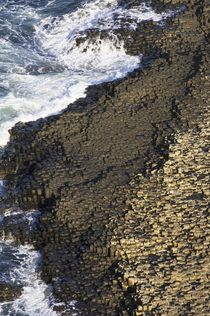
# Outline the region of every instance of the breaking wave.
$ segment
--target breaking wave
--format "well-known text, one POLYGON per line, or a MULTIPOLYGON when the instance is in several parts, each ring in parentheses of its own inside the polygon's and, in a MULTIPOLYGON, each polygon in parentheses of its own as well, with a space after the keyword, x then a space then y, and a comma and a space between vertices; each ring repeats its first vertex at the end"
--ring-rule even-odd
POLYGON ((0 146, 4 146, 9 140, 9 130, 19 121, 26 122, 58 113, 68 105, 77 99, 85 96, 86 89, 89 85, 121 78, 139 66, 142 56, 130 56, 126 53, 123 42, 114 35, 113 30, 122 27, 135 28, 141 21, 150 20, 161 22, 169 16, 171 12, 159 14, 146 4, 142 4, 131 9, 120 7, 117 0, 78 1, 78 6, 75 5, 76 1, 65 2, 66 8, 62 7, 59 1, 38 1, 36 6, 30 1, 21 1, 21 6, 14 1, 6 3, 0 0, 0 28, 5 31, 0 33, 0 127, 1 133, 0 146), (93 41, 87 36, 87 30, 96 29, 100 31, 107 30, 110 35, 106 38, 97 38, 93 41), (81 43, 77 43, 78 37, 83 39, 81 43))

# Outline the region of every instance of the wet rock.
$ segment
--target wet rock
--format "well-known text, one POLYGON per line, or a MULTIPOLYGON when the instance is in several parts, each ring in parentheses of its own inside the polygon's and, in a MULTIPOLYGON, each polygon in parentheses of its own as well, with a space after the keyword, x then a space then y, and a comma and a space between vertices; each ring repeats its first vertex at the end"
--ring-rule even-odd
POLYGON ((1 281, 0 284, 0 302, 11 301, 12 301, 18 298, 21 294, 22 290, 21 288, 14 285, 8 284, 1 281))
MULTIPOLYGON (((15 199, 22 209, 42 209, 42 214, 39 219, 36 243, 43 253, 42 277, 47 282, 59 279, 60 283, 52 282, 56 297, 65 302, 73 298, 82 303, 80 308, 90 315, 184 315, 190 314, 207 315, 206 297, 207 289, 207 250, 209 243, 207 236, 207 199, 209 195, 207 187, 206 149, 209 130, 208 92, 209 88, 208 2, 189 0, 184 11, 175 17, 164 28, 150 23, 143 24, 143 31, 139 28, 131 34, 131 40, 126 43, 127 50, 134 54, 148 53, 144 66, 130 74, 126 78, 88 88, 87 97, 76 101, 59 115, 34 123, 18 124, 11 131, 11 140, 2 156, 0 172, 9 178, 13 175, 8 184, 10 200, 15 199), (201 279, 203 285, 194 293, 194 283, 201 279)), ((156 1, 157 6, 167 5, 168 1, 156 1)), ((172 1, 181 5, 181 1, 172 1)))

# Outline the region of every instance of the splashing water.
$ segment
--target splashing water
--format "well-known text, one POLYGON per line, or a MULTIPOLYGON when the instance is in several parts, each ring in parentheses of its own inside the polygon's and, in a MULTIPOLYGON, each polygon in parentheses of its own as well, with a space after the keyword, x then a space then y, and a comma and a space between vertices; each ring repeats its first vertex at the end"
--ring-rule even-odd
MULTIPOLYGON (((0 303, 0 315, 5 316, 13 315, 36 316, 56 316, 57 314, 50 306, 50 300, 52 300, 51 291, 49 287, 39 278, 37 271, 37 267, 39 264, 40 258, 40 254, 31 247, 29 246, 22 246, 16 247, 9 241, 0 244, 0 254, 1 264, 3 267, 4 277, 2 281, 8 281, 13 284, 23 287, 21 295, 15 301, 0 303)), ((0 279, 2 279, 1 274, 0 279)))
MULTIPOLYGON (((39 271, 40 269, 41 256, 39 252, 35 250, 31 245, 27 245, 17 246, 12 234, 3 236, 0 241, 0 283, 12 285, 15 288, 19 287, 21 290, 19 297, 11 301, 0 302, 0 316, 41 316, 39 315, 50 316, 63 315, 53 310, 54 307, 61 306, 66 310, 69 308, 72 316, 78 314, 74 313, 75 307, 75 302, 71 301, 67 306, 60 303, 56 303, 52 295, 52 289, 41 280, 39 271)), ((37 211, 32 211, 26 214, 20 210, 14 210, 10 209, 5 211, 0 217, 0 225, 5 221, 3 220, 9 218, 11 222, 18 220, 27 221, 29 230, 32 230, 37 218, 41 214, 37 211)))
POLYGON ((138 67, 142 56, 131 56, 127 55, 122 41, 112 34, 112 30, 121 27, 127 18, 129 21, 125 27, 135 28, 138 23, 144 20, 152 20, 160 22, 172 13, 157 14, 149 7, 143 4, 132 9, 119 8, 117 0, 96 0, 87 2, 79 1, 80 6, 75 9, 75 1, 70 1, 73 9, 68 6, 69 13, 55 15, 60 5, 59 1, 40 1, 34 6, 28 1, 20 6, 14 1, 11 5, 0 0, 0 27, 6 31, 0 34, 0 127, 1 133, 0 146, 4 146, 9 141, 9 130, 19 121, 26 122, 58 113, 68 105, 80 97, 84 97, 86 88, 90 85, 123 77, 129 72, 138 67), (109 30, 109 37, 104 39, 96 38, 94 44, 86 35, 86 31, 91 29, 109 30), (76 39, 82 37, 86 39, 78 47, 76 39))
MULTIPOLYGON (((17 246, 12 234, 6 235, 4 233, 4 228, 5 220, 15 224, 15 222, 21 223, 26 221, 29 231, 33 230, 40 212, 36 210, 26 213, 21 210, 7 209, 4 212, 0 214, 0 231, 1 235, 0 246, 0 283, 12 285, 12 286, 21 288, 20 296, 16 299, 11 301, 0 302, 0 316, 41 316, 39 315, 47 316, 55 316, 60 314, 54 311, 53 307, 61 305, 55 302, 52 293, 51 287, 47 285, 41 280, 39 270, 41 258, 41 254, 30 245, 17 246)), ((6 189, 4 181, 0 181, 0 193, 3 195, 6 189)), ((68 303, 72 311, 74 311, 74 301, 68 303)), ((72 312, 72 316, 77 314, 72 312)))
MULTIPOLYGON (((143 3, 130 9, 119 7, 117 0, 94 0, 90 1, 78 0, 15 0, 11 1, 0 0, 0 139, 0 147, 5 146, 9 139, 9 131, 18 121, 27 122, 58 113, 75 100, 85 96, 86 89, 89 85, 121 78, 139 66, 142 56, 129 56, 126 52, 123 44, 112 31, 121 28, 135 29, 141 21, 152 20, 160 23, 170 16, 172 12, 158 14, 149 6, 143 3), (88 36, 88 31, 94 29, 100 32, 105 31, 110 35, 105 38, 95 37, 93 42, 88 36), (77 39, 83 39, 78 46, 77 39)), ((0 316, 53 316, 58 315, 52 308, 57 305, 53 302, 51 289, 40 278, 38 270, 41 255, 30 246, 17 246, 12 239, 8 241, 8 236, 0 241, 0 281, 8 282, 22 287, 22 294, 14 301, 0 303, 0 316)), ((2 227, 5 218, 14 221, 23 220, 27 222, 29 230, 33 229, 33 225, 36 217, 34 212, 26 215, 20 210, 8 210, 0 215, 0 226, 2 227)), ((0 198, 5 194, 5 184, 0 180, 0 198)), ((70 310, 74 310, 74 302, 69 302, 70 310)))

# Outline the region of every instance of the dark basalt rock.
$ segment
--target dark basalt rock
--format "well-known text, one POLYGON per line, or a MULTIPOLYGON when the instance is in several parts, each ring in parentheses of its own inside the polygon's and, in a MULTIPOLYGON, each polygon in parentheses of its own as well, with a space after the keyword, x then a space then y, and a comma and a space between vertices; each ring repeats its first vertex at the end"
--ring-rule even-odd
MULTIPOLYGON (((126 78, 88 88, 86 97, 71 104, 59 115, 26 124, 17 124, 11 131, 11 138, 1 159, 0 174, 10 179, 8 197, 11 201, 16 201, 22 209, 40 209, 42 214, 38 222, 38 230, 35 245, 41 249, 43 255, 42 276, 45 281, 52 283, 56 297, 66 302, 75 299, 81 303, 83 315, 145 315, 152 312, 139 307, 148 304, 141 299, 139 292, 144 285, 147 290, 147 284, 141 284, 141 277, 137 280, 131 274, 128 278, 125 272, 128 266, 135 271, 139 264, 147 266, 167 259, 169 267, 173 270, 173 257, 154 254, 150 255, 141 263, 130 260, 123 250, 127 239, 137 239, 136 254, 140 251, 139 244, 149 242, 151 233, 147 231, 147 215, 142 218, 142 231, 137 233, 130 228, 135 226, 135 211, 127 227, 124 222, 132 210, 129 201, 137 193, 138 185, 130 185, 136 178, 137 174, 141 173, 148 177, 148 173, 163 166, 169 155, 169 146, 174 140, 174 135, 178 130, 187 131, 206 106, 206 92, 202 94, 202 83, 209 61, 208 51, 209 45, 207 35, 209 26, 207 1, 190 0, 185 11, 170 21, 164 29, 145 22, 145 33, 140 27, 131 35, 131 41, 126 43, 128 51, 137 54, 147 52, 143 67, 126 76, 126 78), (148 55, 152 46, 152 56, 148 55)), ((154 315, 165 315, 167 310, 156 309, 154 315)), ((158 291, 163 295, 166 287, 162 286, 158 291)), ((161 1, 161 5, 166 5, 168 1, 161 1)), ((151 302, 155 295, 151 290, 151 302)), ((151 207, 148 203, 148 213, 151 207)))
POLYGON ((14 285, 4 283, 0 281, 0 302, 11 301, 12 301, 18 298, 21 294, 22 290, 21 288, 14 285))

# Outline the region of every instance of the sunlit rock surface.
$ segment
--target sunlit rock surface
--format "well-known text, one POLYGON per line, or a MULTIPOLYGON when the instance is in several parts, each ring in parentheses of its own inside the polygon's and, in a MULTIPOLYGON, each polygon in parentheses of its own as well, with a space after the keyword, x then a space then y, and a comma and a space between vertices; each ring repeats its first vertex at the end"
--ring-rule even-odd
MULTIPOLYGON (((19 205, 25 209, 40 208, 42 212, 35 244, 42 250, 43 256, 42 276, 45 281, 52 283, 55 295, 63 301, 77 299, 84 315, 208 315, 207 274, 209 267, 207 252, 210 243, 207 234, 207 212, 209 196, 208 178, 209 98, 209 9, 207 1, 186 1, 172 1, 177 5, 185 4, 186 8, 163 28, 157 26, 145 31, 145 38, 139 28, 133 34, 133 42, 127 45, 134 55, 141 53, 141 47, 153 47, 153 54, 146 56, 144 67, 122 79, 89 88, 86 98, 78 100, 60 115, 33 123, 20 124, 11 130, 11 139, 2 158, 0 172, 9 178, 10 200, 16 199, 19 205)), ((154 6, 168 5, 170 1, 154 1, 154 6)))

